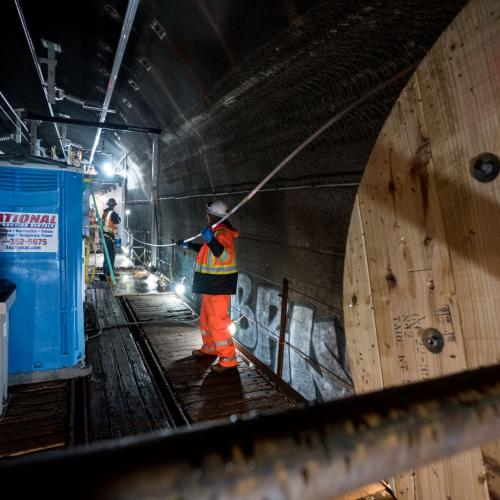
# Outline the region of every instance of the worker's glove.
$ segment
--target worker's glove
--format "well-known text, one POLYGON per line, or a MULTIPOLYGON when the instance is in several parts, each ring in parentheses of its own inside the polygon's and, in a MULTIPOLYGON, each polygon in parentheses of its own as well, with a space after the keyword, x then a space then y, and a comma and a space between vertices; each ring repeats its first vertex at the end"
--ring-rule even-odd
POLYGON ((183 240, 178 240, 176 245, 182 248, 187 249, 189 248, 189 244, 183 240))
POLYGON ((210 243, 214 237, 213 233, 210 226, 205 226, 202 230, 201 235, 202 233, 202 237, 205 242, 210 243))

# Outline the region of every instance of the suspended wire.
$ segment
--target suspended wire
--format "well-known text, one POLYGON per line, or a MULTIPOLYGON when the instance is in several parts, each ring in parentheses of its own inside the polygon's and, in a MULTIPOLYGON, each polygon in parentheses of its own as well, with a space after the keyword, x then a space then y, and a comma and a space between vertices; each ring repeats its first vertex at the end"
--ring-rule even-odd
MULTIPOLYGON (((322 370, 326 372, 332 377, 336 379, 339 383, 350 390, 354 389, 353 388, 353 384, 347 381, 331 370, 295 346, 285 339, 284 344, 288 346, 297 354, 304 359, 312 364, 317 366, 322 370)), ((260 329, 269 337, 273 337, 277 341, 279 341, 279 335, 272 331, 268 329, 259 322, 243 313, 240 309, 232 305, 231 304, 231 309, 237 311, 241 316, 239 322, 243 317, 252 322, 260 329)))
POLYGON ((135 241, 141 244, 156 248, 156 247, 160 248, 165 247, 169 247, 176 246, 176 243, 162 244, 154 244, 142 241, 137 238, 131 233, 125 229, 123 229, 125 233, 129 236, 135 241))
MULTIPOLYGON (((348 182, 346 183, 334 183, 314 184, 295 186, 287 186, 271 188, 261 189, 259 193, 268 192, 302 190, 347 187, 358 187, 360 182, 348 182)), ((198 194, 193 194, 178 196, 169 196, 159 197, 159 201, 174 200, 182 200, 196 198, 202 198, 211 197, 213 193, 196 193, 198 194)), ((248 189, 249 190, 218 192, 214 193, 216 197, 221 196, 228 196, 240 194, 246 194, 252 191, 248 189)), ((140 200, 132 200, 127 203, 131 205, 136 204, 144 204, 151 203, 151 200, 140 200)))
MULTIPOLYGON (((324 188, 353 187, 359 186, 359 182, 350 182, 348 183, 334 183, 316 184, 296 186, 288 186, 273 188, 261 189, 260 192, 290 191, 295 190, 315 189, 324 188)), ((161 197, 158 199, 162 201, 167 200, 181 200, 193 198, 207 197, 212 195, 207 193, 202 194, 194 194, 182 196, 171 196, 161 197)), ((252 190, 243 190, 241 191, 231 191, 214 193, 217 196, 224 196, 250 193, 252 190)))
POLYGON ((2 106, 0 103, 0 109, 4 114, 12 123, 14 126, 20 133, 24 138, 27 142, 30 142, 26 135, 23 132, 19 126, 10 116, 7 112, 2 106))
POLYGON ((28 128, 25 123, 21 120, 21 118, 12 107, 9 102, 1 91, 0 90, 0 95, 5 102, 7 106, 8 106, 10 110, 16 117, 21 125, 26 131, 26 132, 30 133, 28 128))
MULTIPOLYGON (((414 63, 399 72, 389 79, 381 83, 353 102, 341 111, 335 115, 297 147, 274 168, 267 176, 236 205, 220 220, 211 227, 214 228, 222 223, 234 214, 254 197, 257 192, 261 191, 264 186, 280 171, 303 150, 333 125, 354 109, 377 93, 400 79, 417 68, 418 63, 414 63)), ((176 243, 172 243, 161 245, 155 245, 140 241, 136 239, 136 241, 149 246, 158 247, 171 247, 176 245, 176 243)), ((201 236, 201 232, 184 240, 186 242, 190 242, 201 236)))

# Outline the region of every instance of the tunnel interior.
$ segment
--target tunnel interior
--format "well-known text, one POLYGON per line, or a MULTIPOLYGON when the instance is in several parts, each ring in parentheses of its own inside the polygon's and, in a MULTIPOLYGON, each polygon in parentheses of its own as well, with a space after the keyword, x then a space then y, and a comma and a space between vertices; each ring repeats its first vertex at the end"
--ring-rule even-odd
MULTIPOLYGON (((223 0, 175 1, 162 3, 143 0, 138 8, 110 104, 109 122, 160 128, 158 243, 167 244, 198 233, 205 222, 205 202, 222 197, 232 208, 278 164, 332 117, 421 59, 466 2, 334 1, 281 0, 246 3, 223 0)), ((230 219, 238 231, 239 289, 232 302, 233 319, 240 318, 238 336, 241 342, 267 365, 275 369, 281 285, 284 278, 290 282, 288 341, 297 349, 288 353, 283 377, 310 400, 327 400, 347 394, 350 377, 342 324, 342 280, 346 240, 354 198, 368 157, 382 126, 408 78, 407 72, 349 111, 291 161, 230 219)), ((38 57, 47 55, 41 39, 60 44, 54 82, 59 91, 53 112, 75 119, 97 121, 100 115, 127 6, 126 1, 74 3, 69 12, 57 2, 19 3, 38 57)), ((103 130, 93 159, 98 170, 107 162, 117 164, 126 154, 128 169, 128 226, 142 239, 150 237, 152 136, 144 133, 103 130)), ((1 89, 15 108, 46 117, 49 112, 14 1, 3 5, 4 70, 0 78, 1 89)), ((159 269, 190 285, 194 255, 172 246, 159 249, 159 269)), ((67 125, 67 139, 89 160, 96 133, 96 128, 67 125)), ((53 145, 59 158, 64 156, 53 123, 43 122, 38 131, 42 151, 49 156, 53 145)), ((7 154, 27 153, 30 145, 24 140, 19 144, 7 139, 0 149, 7 154)), ((5 136, 12 133, 12 125, 2 113, 0 124, 5 136)), ((188 287, 187 297, 195 303, 197 298, 188 287)))
MULTIPOLYGON (((70 3, 14 0, 1 4, 3 69, 0 75, 0 159, 14 163, 23 155, 81 170, 90 180, 83 210, 90 213, 95 192, 97 212, 113 197, 120 217, 121 263, 130 266, 114 288, 93 274, 83 293, 96 322, 88 326, 87 355, 95 361, 118 351, 129 367, 115 372, 131 380, 137 394, 150 400, 127 424, 127 434, 113 429, 112 414, 104 426, 112 438, 139 433, 139 413, 147 420, 147 431, 174 430, 179 422, 194 424, 232 414, 225 396, 214 380, 197 379, 200 369, 174 351, 191 351, 200 337, 194 325, 200 311, 201 295, 192 290, 196 254, 178 243, 198 236, 207 221, 207 204, 223 199, 231 210, 230 223, 239 233, 236 243, 238 282, 229 304, 234 338, 247 364, 228 391, 246 411, 246 397, 258 408, 284 411, 310 402, 315 407, 304 418, 326 418, 321 408, 358 408, 356 394, 455 373, 499 362, 493 340, 497 326, 498 257, 492 249, 499 240, 498 222, 490 215, 498 209, 498 141, 492 131, 498 130, 498 10, 492 0, 257 0, 250 2, 223 0, 94 0, 70 3), (155 399, 158 392, 167 401, 178 390, 186 410, 174 415, 155 399), (195 399, 207 386, 222 403, 204 404, 195 399), (122 340, 98 338, 105 329, 127 329, 122 340), (171 323, 184 321, 183 339, 171 323), (126 297, 133 286, 141 293, 126 297), (163 338, 154 327, 170 332, 163 338), (245 383, 256 393, 248 397, 245 383)), ((378 493, 416 499, 436 487, 436 496, 470 486, 464 498, 497 498, 500 454, 496 443, 443 463, 376 483, 378 493), (469 471, 457 480, 456 467, 469 471)), ((397 415, 380 403, 376 417, 351 417, 345 432, 363 432, 397 415)), ((61 407, 72 408, 81 388, 47 386, 61 407)), ((315 448, 307 430, 292 445, 315 448)), ((299 480, 307 484, 312 470, 302 467, 299 480)), ((139 439, 132 444, 147 454, 149 443, 139 439)), ((343 456, 343 473, 347 478, 352 463, 343 456)), ((228 445, 216 451, 229 456, 236 452, 228 445)), ((419 442, 409 429, 408 445, 419 442)), ((105 361, 93 373, 105 372, 105 361)))

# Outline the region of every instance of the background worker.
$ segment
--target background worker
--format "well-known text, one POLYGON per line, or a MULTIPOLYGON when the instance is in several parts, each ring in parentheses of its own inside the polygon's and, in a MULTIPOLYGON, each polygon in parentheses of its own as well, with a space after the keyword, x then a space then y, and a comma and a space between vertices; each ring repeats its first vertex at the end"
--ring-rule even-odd
POLYGON ((196 260, 193 287, 193 293, 202 294, 202 299, 200 315, 200 327, 202 338, 202 347, 193 351, 193 356, 197 358, 204 358, 208 356, 218 356, 218 363, 210 368, 217 373, 221 373, 237 367, 236 351, 230 331, 231 320, 229 312, 230 302, 230 295, 236 294, 238 274, 235 251, 235 240, 239 235, 238 231, 232 227, 231 223, 227 220, 218 225, 212 231, 211 227, 228 213, 228 205, 220 199, 207 204, 207 214, 209 225, 203 228, 202 233, 204 244, 197 244, 180 240, 176 243, 183 248, 188 248, 198 252, 196 260))
MULTIPOLYGON (((117 204, 115 198, 110 198, 107 203, 107 207, 103 212, 102 216, 104 237, 103 245, 106 245, 110 259, 111 267, 114 267, 115 255, 115 238, 118 227, 117 227, 121 220, 119 216, 114 210, 114 208, 117 204)), ((103 247, 103 258, 104 256, 103 271, 108 278, 111 274, 103 247)))

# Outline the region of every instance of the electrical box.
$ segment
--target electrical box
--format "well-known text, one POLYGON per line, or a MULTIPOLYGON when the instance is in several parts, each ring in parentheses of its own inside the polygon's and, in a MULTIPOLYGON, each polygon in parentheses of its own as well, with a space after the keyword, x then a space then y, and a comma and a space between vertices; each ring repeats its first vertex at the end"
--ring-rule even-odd
MULTIPOLYGON (((43 373, 39 379, 46 380, 47 371, 83 367, 84 346, 82 280, 82 208, 83 178, 81 169, 43 158, 0 156, 0 277, 6 278, 15 283, 17 296, 10 315, 9 366, 10 380, 16 380, 13 375, 43 373)), ((36 376, 23 379, 27 381, 36 381, 36 376)))
POLYGON ((6 406, 8 397, 8 363, 9 317, 9 312, 10 308, 15 301, 16 293, 15 284, 5 279, 0 279, 0 416, 2 415, 6 406))

